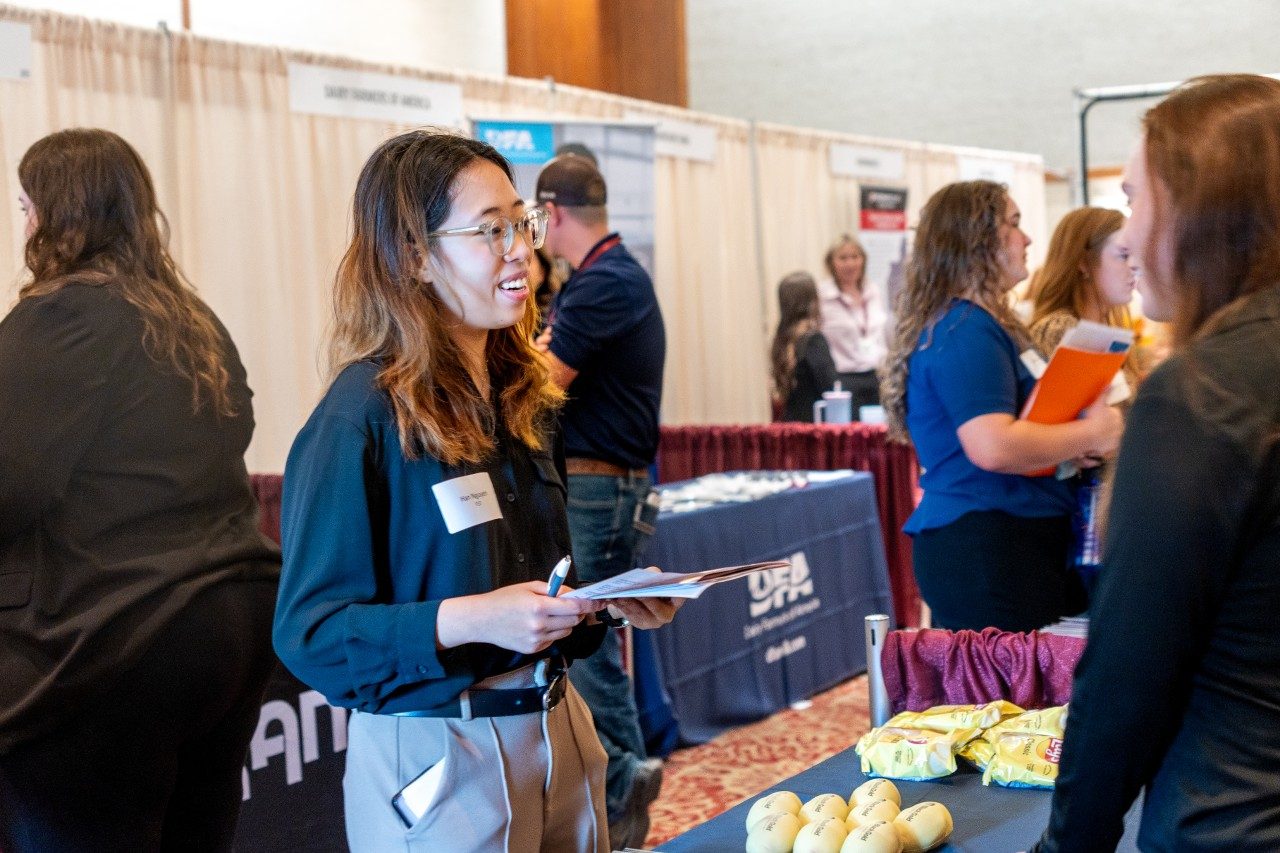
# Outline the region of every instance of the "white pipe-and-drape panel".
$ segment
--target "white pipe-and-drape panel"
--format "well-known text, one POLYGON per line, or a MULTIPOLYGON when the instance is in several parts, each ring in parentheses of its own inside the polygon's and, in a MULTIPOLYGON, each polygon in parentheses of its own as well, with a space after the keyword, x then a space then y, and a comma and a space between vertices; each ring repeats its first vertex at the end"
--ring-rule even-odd
MULTIPOLYGON (((655 284, 667 324, 668 355, 662 417, 665 424, 760 422, 769 419, 767 349, 769 331, 776 318, 774 287, 784 273, 805 268, 820 276, 823 251, 835 236, 858 226, 858 182, 829 173, 827 147, 836 140, 906 152, 910 216, 933 189, 957 177, 957 149, 778 127, 753 128, 746 122, 546 82, 376 65, 339 58, 147 30, 0 5, 0 20, 30 24, 33 36, 33 73, 28 80, 0 80, 0 189, 8 201, 0 206, 0 314, 12 305, 23 270, 16 164, 27 147, 49 131, 78 126, 105 127, 130 140, 149 164, 172 229, 171 249, 197 289, 224 321, 239 347, 254 389, 257 430, 246 460, 253 471, 281 471, 291 441, 329 381, 325 348, 333 273, 349 236, 351 200, 357 173, 373 147, 407 127, 383 121, 295 113, 290 111, 287 64, 301 62, 459 84, 468 116, 522 119, 671 119, 712 128, 717 136, 714 162, 659 155, 655 164, 655 284)), ((981 150, 974 155, 1014 163, 1013 193, 1023 208, 1028 230, 1043 245, 1043 167, 1040 158, 981 150)))

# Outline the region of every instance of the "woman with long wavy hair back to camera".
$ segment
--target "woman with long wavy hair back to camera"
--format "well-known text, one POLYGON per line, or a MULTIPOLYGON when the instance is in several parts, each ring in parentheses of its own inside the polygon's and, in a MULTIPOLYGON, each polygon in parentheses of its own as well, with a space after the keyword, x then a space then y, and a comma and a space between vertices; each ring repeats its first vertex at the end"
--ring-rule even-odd
POLYGON ((226 330, 184 279, 167 250, 164 223, 147 168, 127 142, 106 130, 74 129, 51 134, 32 145, 18 165, 26 227, 25 261, 32 275, 0 331, 0 673, 0 850, 14 851, 153 850, 230 850, 241 798, 241 769, 272 665, 268 637, 280 558, 277 549, 256 530, 256 509, 243 459, 254 425, 245 372, 226 330))
MULTIPOLYGON (((396 136, 374 151, 358 178, 354 204, 354 233, 335 280, 334 380, 293 445, 286 468, 282 513, 285 561, 274 638, 282 661, 336 705, 351 707, 344 788, 348 841, 354 851, 608 851, 604 790, 605 756, 585 704, 563 675, 570 662, 594 652, 606 631, 596 615, 607 603, 554 595, 546 579, 570 549, 562 455, 554 431, 554 413, 563 399, 532 339, 539 318, 527 283, 528 256, 544 242, 546 213, 524 208, 505 160, 489 145, 451 133, 421 129, 396 136)), ((665 623, 676 610, 670 600, 650 598, 608 603, 613 614, 649 628, 665 623)))
POLYGON ((1147 317, 1172 323, 1173 354, 1144 381, 1131 410, 1119 455, 1103 571, 1091 613, 1088 644, 1076 673, 1050 822, 1037 853, 1112 850, 1121 836, 1124 816, 1141 790, 1145 796, 1137 845, 1143 850, 1280 851, 1280 622, 1280 398, 1275 389, 1280 370, 1280 80, 1251 75, 1218 75, 1191 80, 1149 111, 1123 180, 1133 213, 1122 235, 1147 317))
POLYGON ((829 346, 821 331, 821 319, 816 281, 807 272, 794 272, 784 277, 778 286, 779 322, 770 349, 774 400, 783 421, 812 421, 813 405, 823 393, 833 387, 837 374, 829 346))
POLYGON ((913 569, 936 625, 946 628, 1032 630, 1084 609, 1084 587, 1068 565, 1075 497, 1070 483, 1032 473, 1070 459, 1102 456, 1112 450, 1120 433, 1120 416, 1099 400, 1070 424, 1042 425, 1017 418, 1035 382, 1019 355, 1031 346, 1029 334, 1007 303, 1007 292, 1026 276, 1026 249, 1031 241, 1020 228, 1020 211, 1003 186, 985 180, 951 184, 934 193, 922 211, 900 304, 895 338, 882 378, 882 395, 891 437, 913 443, 922 467, 923 499, 904 527, 913 538, 913 569))

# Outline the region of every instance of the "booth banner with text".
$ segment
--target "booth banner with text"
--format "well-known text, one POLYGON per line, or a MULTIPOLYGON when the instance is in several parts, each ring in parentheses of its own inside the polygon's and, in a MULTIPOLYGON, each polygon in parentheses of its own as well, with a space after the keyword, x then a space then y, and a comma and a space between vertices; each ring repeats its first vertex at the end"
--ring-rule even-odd
POLYGON ((27 24, 5 21, 0 21, 0 79, 14 79, 23 80, 30 79, 32 72, 32 27, 27 24))
POLYGON ((861 241, 866 252, 866 276, 869 281, 883 283, 887 306, 892 307, 902 287, 907 245, 907 189, 862 185, 860 189, 861 207, 859 220, 861 241))
POLYGON ((901 181, 906 179, 906 165, 904 152, 886 149, 837 143, 832 143, 829 147, 829 168, 833 176, 890 181, 901 181))
POLYGON ((608 189, 607 211, 611 230, 620 232, 630 253, 652 275, 654 251, 654 177, 655 131, 653 123, 570 121, 522 121, 473 119, 473 135, 493 146, 512 164, 517 191, 526 199, 533 201, 537 177, 544 164, 555 156, 556 150, 570 142, 585 146, 595 157, 608 189))
POLYGON ((986 180, 1001 184, 1007 187, 1013 185, 1016 173, 1013 163, 1006 160, 969 156, 960 156, 957 161, 960 181, 986 180))
POLYGON ((426 81, 410 77, 347 70, 318 65, 290 62, 288 66, 290 109, 295 112, 349 118, 378 120, 410 125, 430 125, 465 129, 461 85, 426 81))
POLYGON ((718 137, 716 129, 711 126, 665 118, 652 118, 643 113, 628 110, 624 112, 624 117, 630 121, 653 124, 655 128, 655 153, 660 156, 692 160, 709 163, 715 162, 718 137))
POLYGON ((299 682, 278 662, 266 692, 242 774, 242 803, 234 850, 256 853, 283 853, 300 850, 309 853, 343 853, 347 850, 342 802, 342 779, 345 768, 348 710, 328 705, 322 695, 299 682))

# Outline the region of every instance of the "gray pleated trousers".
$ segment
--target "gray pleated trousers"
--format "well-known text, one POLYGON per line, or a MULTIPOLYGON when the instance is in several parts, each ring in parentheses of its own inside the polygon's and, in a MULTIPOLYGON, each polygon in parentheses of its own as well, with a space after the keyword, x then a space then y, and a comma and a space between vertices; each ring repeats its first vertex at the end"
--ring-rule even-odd
MULTIPOLYGON (((566 679, 566 694, 550 712, 473 719, 400 717, 356 712, 350 717, 344 791, 348 842, 353 853, 597 853, 610 851, 605 811, 604 782, 607 759, 596 734, 588 707, 566 679), (391 802, 406 785, 443 760, 441 783, 425 813, 409 827, 391 802)), ((533 666, 483 681, 479 686, 498 690, 532 686, 533 666)))

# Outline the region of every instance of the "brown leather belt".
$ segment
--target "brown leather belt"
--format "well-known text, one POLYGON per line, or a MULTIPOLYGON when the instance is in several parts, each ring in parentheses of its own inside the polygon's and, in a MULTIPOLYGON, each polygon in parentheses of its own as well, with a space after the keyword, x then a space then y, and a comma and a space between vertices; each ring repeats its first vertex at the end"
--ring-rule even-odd
POLYGON ((620 477, 635 477, 647 475, 648 471, 644 468, 631 469, 601 460, 582 457, 568 457, 565 461, 567 473, 571 475, 596 475, 620 477))

